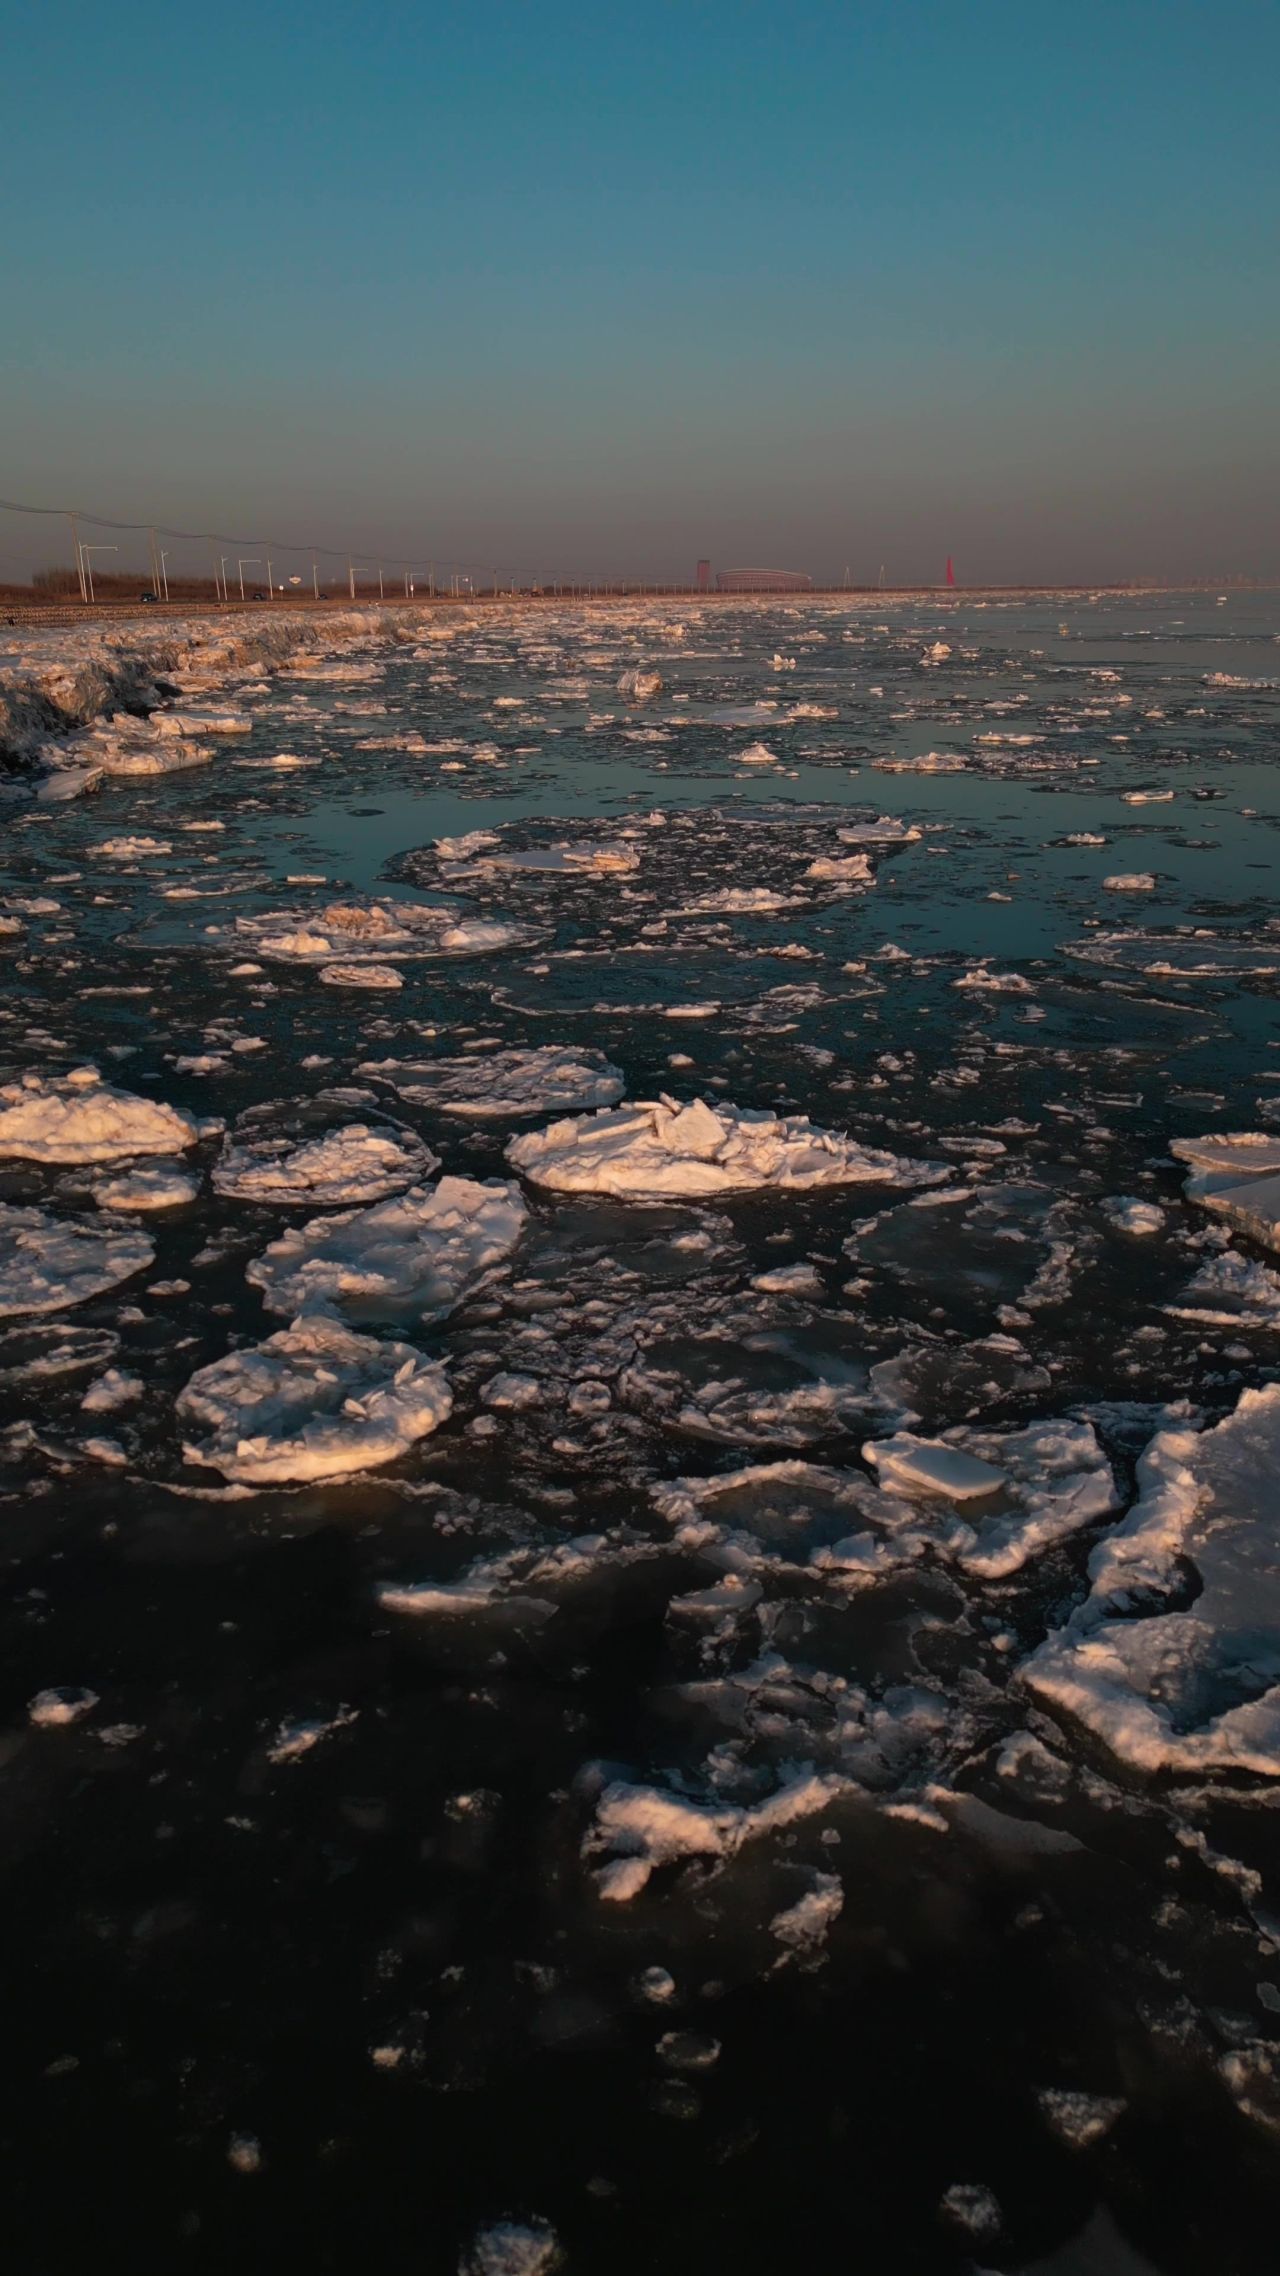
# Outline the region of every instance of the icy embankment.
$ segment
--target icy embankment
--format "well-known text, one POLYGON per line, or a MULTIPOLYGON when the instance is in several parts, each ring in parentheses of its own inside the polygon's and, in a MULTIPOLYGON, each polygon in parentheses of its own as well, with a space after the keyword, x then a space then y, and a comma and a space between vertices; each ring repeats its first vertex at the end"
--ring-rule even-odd
MULTIPOLYGON (((38 785, 40 797, 61 800, 94 788, 107 776, 150 776, 205 763, 214 756, 207 739, 243 735, 254 726, 251 715, 236 707, 209 702, 210 693, 255 669, 271 670, 299 662, 315 629, 307 620, 263 613, 228 623, 212 620, 176 630, 132 627, 126 636, 106 635, 97 627, 76 627, 64 635, 34 632, 24 653, 9 661, 0 685, 0 771, 19 784, 38 785)), ((406 638, 406 629, 379 613, 353 612, 324 621, 326 646, 342 654, 406 638)))
POLYGON ((936 1184, 951 1175, 949 1170, 864 1147, 841 1134, 812 1127, 806 1116, 784 1117, 696 1100, 685 1106, 665 1097, 574 1119, 565 1119, 511 1141, 506 1159, 533 1182, 555 1191, 605 1194, 638 1200, 709 1197, 762 1189, 795 1191, 845 1183, 874 1182, 902 1187, 936 1184))
POLYGON ((1128 1517, 1101 1542, 1090 1559, 1091 1594, 1063 1630, 1049 1638, 1022 1667, 1022 1679, 1043 1703, 1083 1723, 1122 1761, 1141 1771, 1192 1774, 1231 1770, 1280 1777, 1280 1573, 1275 1556, 1276 1510, 1280 1503, 1280 1383, 1243 1392, 1232 1415, 1203 1434, 1188 1426, 1161 1431, 1138 1463, 1139 1500, 1128 1517))
POLYGON ((287 1316, 323 1312, 361 1323, 437 1320, 447 1315, 484 1274, 505 1260, 521 1237, 528 1212, 516 1185, 444 1176, 434 1188, 417 1187, 373 1207, 314 1220, 287 1232, 246 1268, 249 1282, 260 1289, 269 1310, 287 1316))
POLYGON ((219 1470, 228 1480, 257 1486, 334 1478, 390 1462, 448 1418, 453 1402, 443 1369, 410 1346, 355 1334, 329 1318, 304 1317, 256 1347, 233 1352, 195 1374, 178 1399, 179 1422, 208 1434, 186 1442, 187 1459, 219 1470))

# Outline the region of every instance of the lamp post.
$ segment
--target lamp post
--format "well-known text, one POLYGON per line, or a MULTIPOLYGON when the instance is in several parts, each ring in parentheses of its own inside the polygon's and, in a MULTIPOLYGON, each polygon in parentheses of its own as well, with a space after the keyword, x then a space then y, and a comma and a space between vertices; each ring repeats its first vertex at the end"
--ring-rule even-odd
POLYGON ((96 550, 119 551, 118 546, 113 544, 100 544, 92 545, 82 544, 80 549, 83 571, 87 577, 88 591, 87 598, 91 603, 95 600, 90 556, 96 550))

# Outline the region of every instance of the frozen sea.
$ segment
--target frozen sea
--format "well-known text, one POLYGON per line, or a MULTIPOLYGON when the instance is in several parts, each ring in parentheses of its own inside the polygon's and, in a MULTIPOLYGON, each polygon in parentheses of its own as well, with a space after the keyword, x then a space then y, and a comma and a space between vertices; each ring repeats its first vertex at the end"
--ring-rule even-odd
POLYGON ((1280 595, 1119 596, 448 610, 209 674, 152 660, 152 721, 115 715, 53 755, 108 771, 73 800, 7 795, 0 894, 0 1350, 6 2227, 15 2267, 78 2271, 106 2237, 131 2270, 641 2271, 895 2269, 921 2276, 1250 2276, 1274 2269, 1280 2158, 1280 595))

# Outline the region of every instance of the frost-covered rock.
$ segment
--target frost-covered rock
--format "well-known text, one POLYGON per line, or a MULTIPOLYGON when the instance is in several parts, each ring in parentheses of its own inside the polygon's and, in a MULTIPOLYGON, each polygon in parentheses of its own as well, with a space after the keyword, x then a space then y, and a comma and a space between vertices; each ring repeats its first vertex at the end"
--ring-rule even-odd
POLYGON ((385 1080, 405 1101, 466 1119, 509 1119, 540 1112, 609 1106, 621 1098, 626 1085, 622 1074, 601 1051, 564 1046, 548 1046, 506 1050, 454 1059, 368 1062, 359 1067, 360 1075, 385 1080))
POLYGON ((433 1188, 415 1188, 375 1206, 315 1220, 287 1232, 247 1267, 247 1279, 261 1290, 269 1310, 292 1317, 305 1313, 329 1312, 360 1323, 444 1318, 483 1274, 505 1260, 521 1237, 528 1212, 516 1185, 446 1176, 433 1188))
POLYGON ((229 1480, 256 1486, 325 1479, 366 1470, 396 1459, 413 1443, 435 1430, 451 1411, 452 1396, 442 1368, 408 1345, 357 1335, 330 1318, 308 1316, 257 1345, 233 1352, 196 1373, 178 1399, 177 1414, 184 1429, 204 1432, 184 1445, 188 1460, 218 1469, 229 1480))
POLYGON ((117 1286, 154 1262, 152 1242, 139 1232, 76 1219, 58 1219, 37 1208, 0 1204, 0 1317, 55 1312, 84 1302, 117 1286))
POLYGON ((862 1146, 841 1134, 814 1128, 805 1116, 785 1117, 696 1100, 685 1106, 666 1098, 552 1123, 547 1129, 515 1139, 507 1148, 507 1160, 534 1182, 558 1191, 607 1194, 639 1200, 706 1197, 760 1189, 796 1191, 843 1183, 872 1182, 901 1186, 937 1183, 949 1172, 862 1146))
POLYGON ((413 1132, 395 1127, 352 1123, 309 1138, 296 1138, 269 1131, 253 1135, 253 1117, 246 1117, 247 1134, 239 1134, 213 1167, 212 1183, 216 1192, 227 1198, 269 1206, 351 1208, 384 1200, 427 1178, 440 1161, 413 1132))
POLYGON ((1139 1499, 1128 1517, 1101 1541, 1090 1560, 1091 1593, 1072 1619, 1024 1662, 1021 1678, 1042 1702, 1082 1724, 1134 1770, 1194 1775, 1233 1770, 1280 1778, 1280 1561, 1276 1549, 1275 1513, 1280 1497, 1280 1383, 1243 1392, 1233 1414, 1203 1434, 1186 1425, 1159 1432, 1138 1462, 1139 1499))
POLYGON ((82 1067, 65 1076, 27 1075, 19 1081, 0 1085, 0 1155, 58 1165, 107 1162, 141 1156, 180 1154, 199 1140, 204 1129, 197 1119, 158 1100, 139 1097, 105 1084, 96 1068, 82 1067))

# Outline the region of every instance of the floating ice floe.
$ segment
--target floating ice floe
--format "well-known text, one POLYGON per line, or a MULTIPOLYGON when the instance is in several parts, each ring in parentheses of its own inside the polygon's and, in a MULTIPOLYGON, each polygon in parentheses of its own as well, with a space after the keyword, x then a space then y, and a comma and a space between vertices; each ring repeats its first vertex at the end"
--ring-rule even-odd
POLYGON ((143 835, 137 836, 127 835, 108 839, 87 849, 89 855, 129 861, 145 858, 169 855, 173 851, 171 842, 143 835))
POLYGON ((1014 971, 995 972, 985 965, 974 965, 959 976, 952 984, 955 989, 987 992, 994 994, 1028 995, 1033 993, 1032 985, 1024 976, 1014 971))
POLYGON ((34 1726, 44 1728, 68 1727, 81 1720, 99 1704, 98 1695, 87 1687, 61 1685, 43 1689, 28 1702, 28 1718, 34 1726))
POLYGON ((235 1138, 215 1165, 212 1174, 213 1190, 227 1198, 270 1206, 355 1207, 381 1201, 406 1190, 439 1167, 439 1160, 414 1133, 397 1127, 352 1123, 312 1137, 297 1137, 270 1127, 270 1117, 257 1110, 244 1118, 235 1138))
POLYGON ((822 856, 814 859, 803 874, 805 882, 826 883, 841 885, 874 885, 876 873, 866 853, 855 853, 847 856, 822 856))
POLYGON ((875 759, 872 763, 876 770, 896 774, 947 774, 967 770, 968 762, 963 754, 952 751, 931 751, 922 754, 875 759))
POLYGON ((1245 1258, 1233 1250, 1207 1259, 1180 1293, 1178 1300, 1162 1307, 1169 1315, 1202 1325, 1280 1329, 1280 1274, 1255 1260, 1245 1258))
POLYGON ((839 840, 847 844, 887 847, 907 845, 921 840, 922 832, 918 826, 904 824, 900 819, 890 816, 881 816, 873 821, 856 823, 839 828, 836 833, 839 840))
POLYGON ((0 1087, 0 1156, 61 1165, 107 1162, 141 1156, 180 1154, 220 1124, 203 1122, 164 1103, 118 1090, 105 1083, 96 1068, 82 1067, 64 1076, 45 1077, 34 1073, 0 1087))
POLYGON ((1119 1506, 1114 1478, 1091 1423, 1048 1419, 1008 1433, 961 1426, 933 1440, 905 1432, 863 1445, 864 1458, 875 1468, 886 1493, 916 1505, 918 1519, 933 1511, 939 1515, 938 1546, 962 1571, 984 1579, 1001 1579, 1021 1569, 1031 1557, 1119 1506))
POLYGON ((239 916, 234 926, 238 935, 252 941, 259 955, 278 961, 316 965, 381 963, 389 954, 399 959, 491 953, 529 941, 534 935, 528 926, 461 915, 456 909, 401 902, 346 902, 308 910, 279 911, 259 916, 239 916))
POLYGON ((1232 1415, 1202 1434, 1186 1426, 1161 1431, 1138 1462, 1139 1499, 1129 1516, 1099 1543, 1090 1560, 1091 1593, 1067 1625, 1032 1654, 1019 1672, 1040 1701, 1084 1725, 1123 1762, 1146 1773, 1246 1772, 1280 1777, 1280 1566, 1275 1547, 1275 1512, 1280 1486, 1280 1384, 1261 1389, 1244 1391, 1232 1415))
POLYGON ((446 1176, 433 1189, 417 1188, 368 1209, 349 1211, 288 1231, 247 1267, 247 1279, 261 1290, 268 1310, 290 1316, 324 1311, 363 1323, 443 1318, 488 1271, 505 1260, 521 1237, 527 1213, 518 1186, 446 1176))
POLYGON ((742 748, 734 754, 740 763, 755 765, 773 765, 778 763, 777 756, 763 742, 757 741, 742 748))
POLYGON ((810 907, 807 896, 769 887, 728 887, 713 891, 668 912, 671 917, 752 915, 765 916, 810 907))
POLYGON ((1117 873, 1106 876, 1102 881, 1103 889, 1114 892, 1153 892, 1157 881, 1155 875, 1149 872, 1141 873, 1117 873))
POLYGON ((1102 1203, 1103 1214, 1115 1230, 1134 1236, 1146 1236, 1161 1232, 1166 1222, 1166 1213, 1158 1204, 1133 1196, 1115 1196, 1102 1203))
POLYGON ((1224 979, 1280 973, 1280 944, 1202 934, 1163 934, 1141 931, 1111 933, 1098 932, 1089 938, 1063 944, 1062 953, 1079 960, 1121 970, 1131 970, 1153 977, 1224 979))
POLYGON ((650 700, 661 692, 663 684, 661 676, 657 671, 636 668, 622 673, 617 682, 617 691, 632 703, 637 704, 650 700))
POLYGON ((361 1075, 387 1082, 405 1101, 469 1120, 512 1119, 533 1113, 610 1106, 624 1095, 625 1078, 600 1050, 549 1046, 503 1050, 473 1057, 435 1060, 366 1062, 357 1070, 361 1075))
POLYGON ((453 1399, 442 1368, 408 1345, 355 1334, 332 1319, 312 1316, 198 1371, 178 1398, 177 1412, 184 1429, 200 1429, 208 1435, 184 1444, 188 1460, 216 1469, 232 1482, 261 1485, 336 1478, 395 1460, 448 1417, 453 1399))
POLYGON ((91 1189, 93 1198, 100 1208, 135 1213, 163 1210, 188 1204, 198 1196, 200 1179, 179 1162, 162 1162, 124 1169, 94 1183, 91 1189))
POLYGON ((806 1116, 784 1117, 696 1100, 685 1106, 665 1097, 556 1123, 512 1141, 506 1159, 534 1182, 558 1191, 607 1194, 638 1200, 705 1197, 761 1189, 796 1191, 843 1183, 874 1182, 903 1186, 941 1183, 949 1171, 864 1147, 841 1134, 814 1128, 806 1116))
POLYGON ((327 964, 320 967, 318 978, 325 986, 388 991, 398 990, 404 986, 403 975, 394 967, 379 963, 355 964, 347 962, 327 964))
POLYGON ((822 1812, 848 1788, 838 1776, 801 1773, 755 1806, 709 1805, 668 1789, 614 1782, 601 1793, 583 1851, 588 1862, 599 1860, 594 1876, 599 1895, 609 1902, 627 1902, 640 1893, 658 1866, 692 1860, 728 1860, 747 1843, 822 1812))
POLYGON ((1123 802, 1134 806, 1155 803, 1165 803, 1173 801, 1175 794, 1172 789, 1159 790, 1143 789, 1135 789, 1121 794, 1123 802))
POLYGON ((1192 1170, 1184 1186, 1187 1198, 1224 1217, 1264 1245, 1280 1250, 1280 1134, 1246 1132, 1171 1141, 1170 1152, 1192 1170))
POLYGON ((0 1204, 0 1316, 49 1313, 82 1303, 121 1284, 154 1261, 152 1242, 140 1233, 76 1219, 58 1219, 37 1208, 0 1204))
POLYGON ((476 2233, 459 2264, 459 2276, 556 2276, 564 2263, 556 2231, 544 2220, 520 2221, 503 2219, 485 2226, 476 2233))

